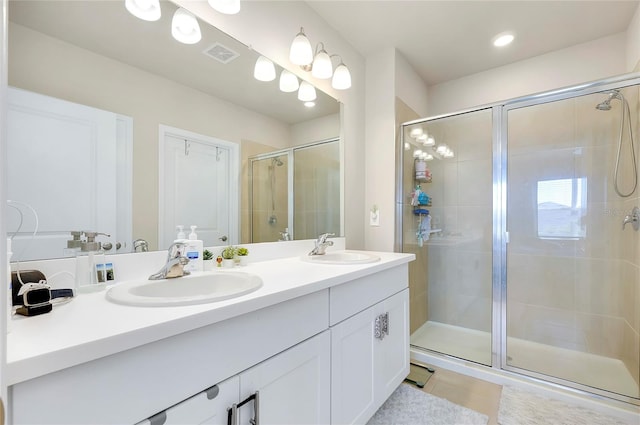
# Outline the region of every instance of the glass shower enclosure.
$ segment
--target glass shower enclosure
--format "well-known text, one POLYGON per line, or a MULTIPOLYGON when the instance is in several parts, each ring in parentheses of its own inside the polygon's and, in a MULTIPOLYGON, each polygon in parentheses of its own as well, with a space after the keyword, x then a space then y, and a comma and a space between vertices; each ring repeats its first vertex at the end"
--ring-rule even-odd
POLYGON ((640 206, 637 159, 640 128, 640 75, 634 74, 490 105, 457 113, 403 123, 399 151, 402 162, 401 183, 397 201, 402 231, 398 243, 403 252, 415 252, 417 260, 410 265, 411 305, 411 341, 414 357, 429 353, 472 362, 497 369, 640 405, 640 232, 634 208, 640 206), (416 192, 426 194, 426 205, 417 200, 416 192))

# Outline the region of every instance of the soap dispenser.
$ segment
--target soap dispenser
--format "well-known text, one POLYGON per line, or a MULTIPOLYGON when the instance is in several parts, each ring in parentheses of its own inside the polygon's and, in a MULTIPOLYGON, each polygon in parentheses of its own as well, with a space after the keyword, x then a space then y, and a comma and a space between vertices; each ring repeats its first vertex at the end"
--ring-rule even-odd
POLYGON ((70 233, 73 239, 67 240, 67 247, 63 251, 63 257, 76 257, 77 253, 81 248, 82 244, 81 236, 83 235, 83 231, 71 231, 70 233))
POLYGON ((184 226, 182 225, 177 225, 176 228, 177 232, 177 236, 174 242, 185 242, 186 240, 186 236, 184 230, 184 226))
POLYGON ((106 272, 106 257, 100 242, 94 240, 99 235, 111 236, 107 234, 90 231, 83 231, 86 240, 82 241, 80 249, 76 255, 76 290, 78 293, 99 291, 105 288, 107 279, 106 272))
POLYGON ((191 225, 191 232, 188 239, 185 244, 185 256, 189 259, 189 263, 184 266, 184 270, 192 272, 198 272, 203 271, 204 264, 203 261, 203 241, 198 239, 195 231, 197 227, 196 225, 191 225))

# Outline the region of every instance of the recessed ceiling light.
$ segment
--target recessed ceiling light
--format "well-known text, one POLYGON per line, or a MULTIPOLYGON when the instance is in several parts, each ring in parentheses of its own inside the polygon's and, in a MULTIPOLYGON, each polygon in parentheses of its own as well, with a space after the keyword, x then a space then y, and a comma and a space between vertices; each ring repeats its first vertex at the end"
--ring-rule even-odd
POLYGON ((508 32, 504 32, 495 36, 492 41, 494 46, 498 47, 502 47, 507 45, 511 43, 514 39, 515 37, 513 33, 508 32))

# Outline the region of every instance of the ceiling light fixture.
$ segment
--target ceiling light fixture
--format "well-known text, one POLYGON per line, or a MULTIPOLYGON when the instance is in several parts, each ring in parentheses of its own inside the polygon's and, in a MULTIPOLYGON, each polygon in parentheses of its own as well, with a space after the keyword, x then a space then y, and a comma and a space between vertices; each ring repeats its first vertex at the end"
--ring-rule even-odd
POLYGON ((156 21, 160 19, 161 15, 161 11, 160 7, 159 0, 125 0, 125 6, 128 11, 133 15, 140 19, 148 21, 156 21))
POLYGON ((280 76, 279 83, 279 87, 282 92, 294 92, 299 89, 299 83, 298 79, 294 74, 287 70, 283 69, 280 76))
POLYGON ((336 56, 340 57, 340 63, 336 68, 333 75, 332 82, 332 87, 335 89, 342 90, 350 88, 352 84, 351 80, 351 76, 350 72, 344 63, 339 55, 331 55, 331 57, 336 56))
POLYGON ((311 101, 306 101, 308 102, 304 102, 304 106, 308 108, 311 108, 316 106, 315 102, 311 101))
POLYGON ((514 40, 515 36, 513 33, 509 32, 504 32, 495 36, 492 40, 493 45, 496 47, 503 47, 509 44, 514 40))
POLYGON ((422 128, 421 127, 418 127, 411 129, 410 134, 411 137, 416 138, 422 135, 423 135, 424 132, 422 128))
POLYGON ((272 61, 267 58, 263 56, 259 56, 255 64, 254 69, 254 78, 260 81, 266 81, 264 82, 272 81, 276 78, 276 74, 275 67, 272 61))
POLYGON ((185 44, 194 44, 199 42, 202 38, 200 28, 196 18, 192 13, 183 8, 178 8, 174 14, 172 20, 172 35, 176 40, 185 44))
POLYGON ((313 78, 326 79, 332 78, 332 87, 338 90, 342 90, 350 88, 352 84, 351 75, 349 70, 344 63, 339 55, 327 53, 324 45, 321 41, 317 44, 315 57, 309 40, 304 32, 304 28, 302 26, 299 32, 294 39, 291 45, 289 57, 292 63, 299 66, 304 70, 312 73, 313 78), (334 73, 333 64, 331 60, 335 56, 339 57, 339 62, 334 73))
POLYGON ((427 139, 423 143, 424 146, 434 146, 435 144, 435 140, 432 136, 428 136, 427 139))
POLYGON ((315 87, 306 81, 301 81, 298 92, 298 99, 304 102, 313 101, 317 98, 316 93, 315 87))
POLYGON ((208 0, 208 4, 214 9, 219 12, 225 14, 237 14, 240 10, 241 6, 240 4, 240 0, 208 0))

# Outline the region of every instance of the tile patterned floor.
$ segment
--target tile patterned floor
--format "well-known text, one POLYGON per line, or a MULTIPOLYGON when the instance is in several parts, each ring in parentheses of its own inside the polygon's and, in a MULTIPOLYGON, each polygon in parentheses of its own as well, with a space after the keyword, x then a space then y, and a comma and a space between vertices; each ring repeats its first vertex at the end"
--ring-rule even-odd
POLYGON ((484 414, 489 417, 488 425, 497 425, 498 413, 501 394, 502 386, 497 384, 492 383, 443 369, 436 369, 435 373, 431 376, 422 390, 437 397, 446 399, 452 402, 484 414))

